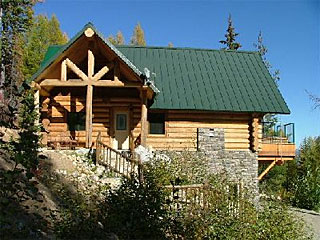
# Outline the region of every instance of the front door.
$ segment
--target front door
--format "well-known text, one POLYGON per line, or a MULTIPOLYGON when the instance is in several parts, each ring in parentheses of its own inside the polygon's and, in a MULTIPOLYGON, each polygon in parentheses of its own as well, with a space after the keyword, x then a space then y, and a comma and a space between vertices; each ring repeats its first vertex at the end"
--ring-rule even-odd
POLYGON ((129 116, 128 112, 124 111, 118 111, 120 112, 115 112, 114 118, 115 128, 115 135, 113 143, 113 148, 119 150, 128 150, 129 148, 129 129, 128 122, 129 124, 128 117, 129 116))

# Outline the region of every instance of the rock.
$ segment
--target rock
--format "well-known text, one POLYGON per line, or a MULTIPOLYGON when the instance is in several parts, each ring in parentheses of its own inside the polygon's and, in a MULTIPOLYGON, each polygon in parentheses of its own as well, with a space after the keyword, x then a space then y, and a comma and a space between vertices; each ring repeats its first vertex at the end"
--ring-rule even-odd
POLYGON ((89 149, 83 148, 79 148, 81 149, 78 149, 75 151, 77 154, 86 155, 89 153, 89 149))
POLYGON ((151 150, 140 145, 134 150, 134 151, 137 156, 141 159, 142 163, 147 162, 154 157, 154 153, 151 150))
POLYGON ((0 138, 1 138, 3 142, 9 142, 12 138, 12 140, 16 140, 20 138, 19 137, 18 130, 6 128, 4 127, 0 127, 0 138))

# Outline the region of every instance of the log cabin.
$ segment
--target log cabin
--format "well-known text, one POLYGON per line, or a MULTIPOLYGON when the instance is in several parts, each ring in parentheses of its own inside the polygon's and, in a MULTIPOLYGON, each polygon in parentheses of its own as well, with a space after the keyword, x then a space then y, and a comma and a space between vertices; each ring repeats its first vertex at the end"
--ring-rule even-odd
POLYGON ((80 147, 93 148, 99 132, 103 142, 116 150, 132 150, 139 144, 158 150, 189 151, 198 151, 199 128, 222 129, 224 133, 224 147, 226 151, 250 151, 258 154, 256 159, 274 164, 279 161, 292 160, 295 154, 295 144, 289 142, 287 136, 281 137, 275 142, 265 140, 263 132, 263 117, 267 114, 289 114, 290 112, 278 88, 258 52, 222 50, 187 48, 150 47, 130 46, 114 46, 103 37, 92 24, 88 23, 67 44, 59 46, 50 46, 39 69, 31 79, 40 113, 40 121, 43 127, 43 143, 47 145, 68 141, 71 137, 80 147))

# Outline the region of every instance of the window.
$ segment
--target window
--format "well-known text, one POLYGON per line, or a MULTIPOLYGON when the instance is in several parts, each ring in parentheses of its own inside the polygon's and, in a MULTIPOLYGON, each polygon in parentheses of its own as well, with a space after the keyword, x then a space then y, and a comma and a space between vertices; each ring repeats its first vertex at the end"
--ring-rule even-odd
POLYGON ((85 130, 85 113, 83 112, 68 112, 67 116, 67 120, 68 126, 69 131, 81 131, 85 130))
POLYGON ((116 130, 127 130, 127 115, 125 114, 117 114, 116 117, 116 130))
POLYGON ((149 133, 152 134, 165 134, 165 114, 161 113, 151 113, 148 115, 149 127, 149 133))

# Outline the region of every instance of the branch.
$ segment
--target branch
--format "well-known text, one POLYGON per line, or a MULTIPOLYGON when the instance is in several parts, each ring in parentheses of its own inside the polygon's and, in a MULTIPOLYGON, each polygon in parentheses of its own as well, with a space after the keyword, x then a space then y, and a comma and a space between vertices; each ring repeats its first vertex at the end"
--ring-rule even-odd
POLYGON ((320 97, 316 96, 317 95, 312 94, 306 90, 307 94, 308 94, 310 99, 314 102, 314 109, 315 109, 319 108, 320 110, 320 97))

